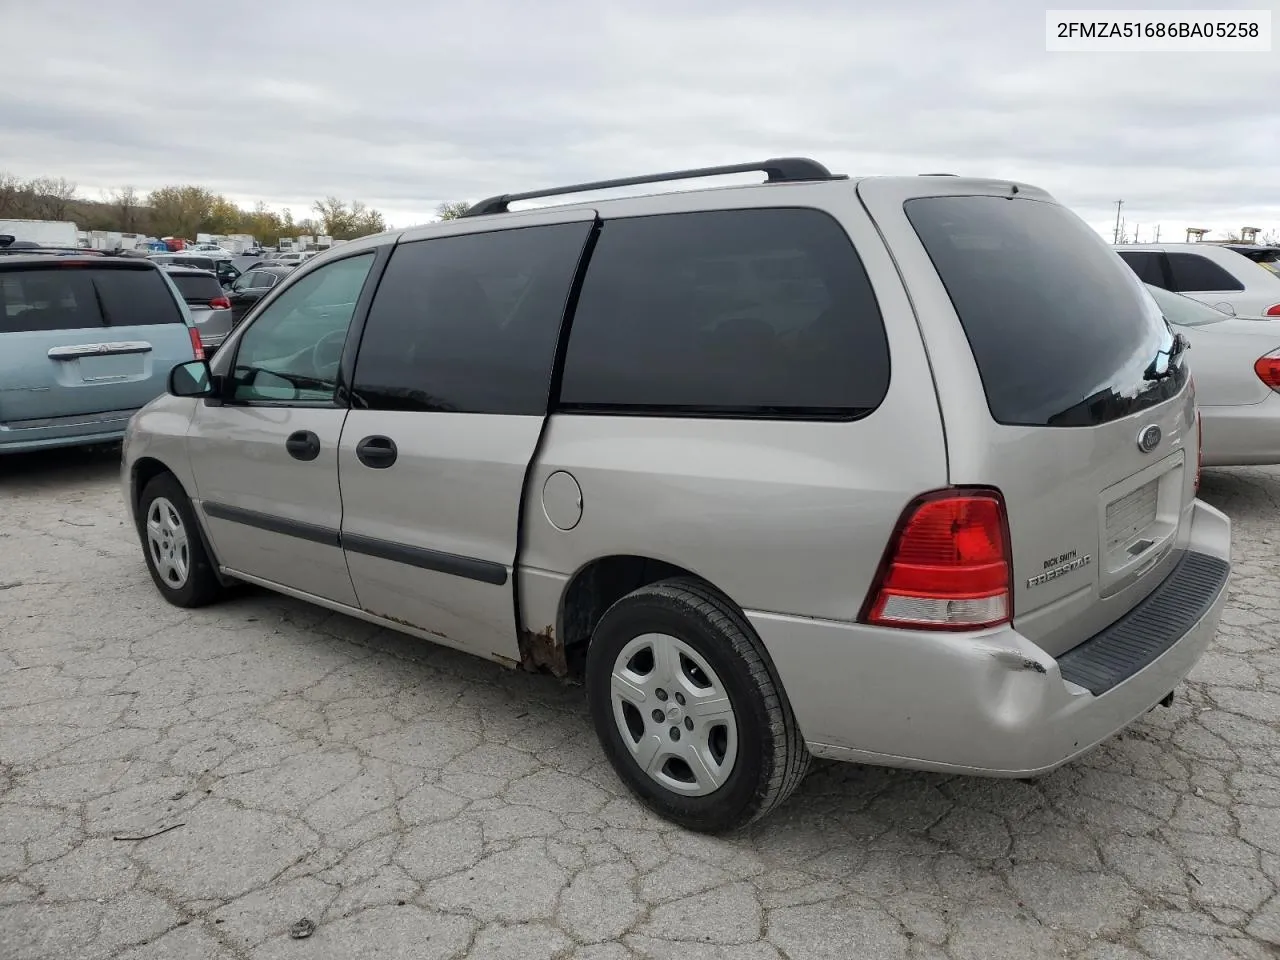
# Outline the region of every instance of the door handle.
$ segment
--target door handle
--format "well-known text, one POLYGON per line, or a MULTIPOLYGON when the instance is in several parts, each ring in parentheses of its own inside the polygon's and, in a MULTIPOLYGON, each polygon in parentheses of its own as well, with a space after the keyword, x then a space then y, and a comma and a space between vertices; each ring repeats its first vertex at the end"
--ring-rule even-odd
POLYGON ((318 457, 321 449, 320 440, 314 432, 308 431, 296 431, 289 436, 286 441, 286 448, 289 454, 296 459, 303 461, 312 461, 318 457))
POLYGON ((393 440, 384 436, 375 435, 364 438, 356 446, 356 454, 361 463, 371 468, 378 469, 384 469, 393 465, 397 458, 397 448, 393 440))

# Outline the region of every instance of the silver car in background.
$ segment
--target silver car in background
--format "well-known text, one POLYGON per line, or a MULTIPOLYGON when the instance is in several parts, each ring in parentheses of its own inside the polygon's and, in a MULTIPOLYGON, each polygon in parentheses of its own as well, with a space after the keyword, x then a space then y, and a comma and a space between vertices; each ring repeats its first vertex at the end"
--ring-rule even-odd
POLYGON ((233 313, 231 300, 213 272, 186 266, 171 265, 163 267, 166 274, 176 287, 186 306, 206 354, 211 356, 228 336, 233 327, 233 313))
POLYGON ((124 455, 122 485, 156 589, 174 605, 198 607, 243 580, 505 665, 582 678, 596 734, 619 777, 651 808, 692 830, 727 831, 769 813, 797 787, 812 756, 955 773, 1028 778, 1064 764, 1171 697, 1215 635, 1230 570, 1230 520, 1197 498, 1198 429, 1184 347, 1143 287, 1091 228, 1038 187, 1007 181, 938 176, 849 179, 801 157, 589 184, 592 190, 760 170, 769 182, 510 211, 508 202, 587 192, 585 185, 486 199, 457 219, 351 241, 293 270, 250 311, 213 360, 176 367, 167 394, 135 417, 124 455))
POLYGON ((1280 325, 1269 321, 1237 319, 1188 297, 1148 284, 1148 289, 1167 320, 1186 336, 1193 348, 1188 361, 1195 381, 1198 409, 1202 418, 1202 463, 1212 466, 1280 464, 1280 325))

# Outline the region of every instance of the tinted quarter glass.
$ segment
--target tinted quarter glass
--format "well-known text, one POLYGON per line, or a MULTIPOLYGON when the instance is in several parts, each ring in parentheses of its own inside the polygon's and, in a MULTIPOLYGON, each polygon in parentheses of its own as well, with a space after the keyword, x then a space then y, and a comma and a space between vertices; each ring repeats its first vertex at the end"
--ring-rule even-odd
POLYGON ((1168 256, 1173 282, 1173 289, 1179 292, 1244 291, 1244 286, 1222 267, 1207 258, 1196 254, 1187 253, 1169 252, 1168 256))
POLYGON ((1119 255, 1143 282, 1167 289, 1168 283, 1165 278, 1162 263, 1162 253, 1153 251, 1120 251, 1119 255))
POLYGON ((591 223, 570 223, 439 238, 404 244, 396 249, 381 280, 367 320, 354 373, 353 405, 369 409, 536 415, 546 413, 556 346, 566 301, 591 223))
POLYGON ((933 197, 907 201, 904 209, 946 288, 971 347, 993 418, 1000 423, 1036 426, 1081 426, 1111 421, 1151 406, 1179 392, 1187 372, 1179 360, 1172 375, 1156 379, 1151 373, 1164 368, 1174 337, 1148 292, 1092 229, 1063 207, 1053 203, 998 197, 933 197))
POLYGON ((223 290, 215 278, 211 276, 171 274, 171 278, 184 298, 189 303, 206 303, 212 299, 223 296, 223 290))
POLYGON ((880 312, 861 261, 840 225, 826 214, 811 209, 756 209, 674 214, 613 220, 604 224, 591 257, 571 327, 560 398, 567 408, 678 415, 851 417, 877 408, 887 392, 890 368, 887 341, 880 312))

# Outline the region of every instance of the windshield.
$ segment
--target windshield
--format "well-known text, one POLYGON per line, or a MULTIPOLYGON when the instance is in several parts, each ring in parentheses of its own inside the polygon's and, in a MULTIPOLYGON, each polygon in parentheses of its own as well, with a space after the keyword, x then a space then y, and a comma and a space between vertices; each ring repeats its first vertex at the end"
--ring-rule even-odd
POLYGON ((1145 285, 1168 322, 1182 326, 1195 327, 1220 322, 1229 318, 1223 312, 1192 299, 1150 284, 1145 285))

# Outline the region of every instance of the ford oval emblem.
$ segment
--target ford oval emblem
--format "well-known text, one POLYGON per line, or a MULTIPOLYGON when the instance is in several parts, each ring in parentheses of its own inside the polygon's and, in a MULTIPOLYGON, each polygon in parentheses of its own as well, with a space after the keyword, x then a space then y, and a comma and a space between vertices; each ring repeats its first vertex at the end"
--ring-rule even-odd
POLYGON ((1137 440, 1137 445, 1140 451, 1144 453, 1151 453, 1160 444, 1162 437, 1162 432, 1159 426, 1153 424, 1145 427, 1140 431, 1137 440))

